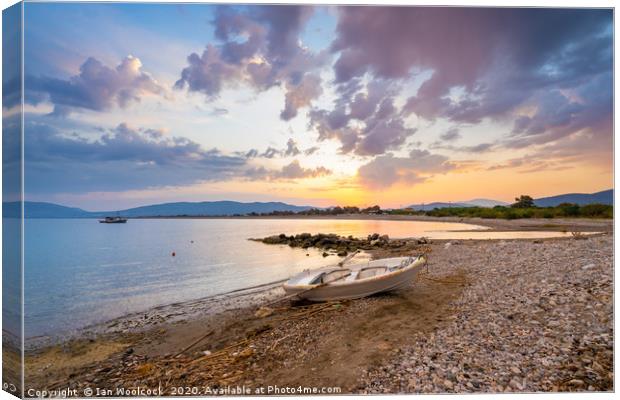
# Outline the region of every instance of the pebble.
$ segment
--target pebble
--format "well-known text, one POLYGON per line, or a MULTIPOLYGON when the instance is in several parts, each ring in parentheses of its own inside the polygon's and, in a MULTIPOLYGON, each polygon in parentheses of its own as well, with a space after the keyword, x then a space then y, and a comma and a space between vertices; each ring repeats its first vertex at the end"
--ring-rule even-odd
POLYGON ((518 390, 522 390, 523 388, 521 384, 521 383, 514 379, 512 379, 511 381, 510 379, 509 386, 512 388, 518 390))
POLYGON ((451 274, 455 268, 463 269, 469 279, 460 297, 452 302, 455 315, 444 318, 452 321, 431 333, 412 333, 410 345, 401 348, 400 353, 380 367, 366 369, 358 387, 368 394, 406 392, 441 393, 447 390, 458 392, 540 392, 585 390, 592 391, 613 391, 613 236, 604 234, 586 241, 567 239, 545 240, 538 243, 522 240, 500 241, 468 241, 460 245, 458 252, 452 251, 450 242, 432 246, 430 275, 439 277, 451 274), (426 371, 421 373, 409 373, 404 364, 416 371, 426 371))

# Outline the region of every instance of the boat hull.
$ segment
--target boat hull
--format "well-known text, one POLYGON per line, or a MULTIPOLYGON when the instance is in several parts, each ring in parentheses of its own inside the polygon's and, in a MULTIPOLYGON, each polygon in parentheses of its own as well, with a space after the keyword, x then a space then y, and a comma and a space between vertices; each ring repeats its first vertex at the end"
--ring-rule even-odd
POLYGON ((406 268, 375 277, 340 284, 326 285, 298 285, 286 283, 283 286, 286 293, 291 296, 297 294, 299 298, 315 302, 339 300, 357 299, 373 295, 379 293, 386 292, 402 288, 411 284, 425 263, 425 259, 421 259, 406 268))

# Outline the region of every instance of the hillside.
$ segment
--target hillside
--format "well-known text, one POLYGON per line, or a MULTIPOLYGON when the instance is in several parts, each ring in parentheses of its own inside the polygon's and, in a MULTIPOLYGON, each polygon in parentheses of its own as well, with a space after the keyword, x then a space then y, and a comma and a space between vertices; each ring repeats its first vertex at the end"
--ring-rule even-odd
POLYGON ((497 205, 507 205, 508 203, 496 200, 479 198, 465 201, 451 202, 435 202, 424 204, 415 204, 408 207, 417 211, 425 211, 432 210, 436 208, 463 207, 493 207, 497 205))
MULTIPOLYGON (((25 218, 96 218, 119 215, 127 217, 174 216, 205 216, 228 215, 256 213, 269 213, 275 211, 291 211, 295 212, 307 210, 313 207, 292 205, 280 202, 258 202, 246 203, 231 201, 217 201, 213 202, 188 202, 166 203, 154 205, 150 205, 115 211, 100 211, 92 212, 77 208, 64 206, 52 203, 40 202, 25 202, 25 218)), ((3 216, 8 217, 19 217, 20 202, 3 202, 3 216)))
POLYGON ((578 193, 572 193, 559 195, 537 199, 534 200, 535 205, 541 207, 551 207, 556 206, 562 203, 571 203, 580 205, 595 204, 613 205, 613 189, 607 190, 590 194, 578 193))
POLYGON ((214 202, 186 202, 168 203, 138 207, 119 211, 120 215, 128 217, 163 216, 181 216, 179 215, 198 216, 233 215, 237 214, 242 215, 252 213, 269 213, 275 211, 290 211, 297 212, 312 208, 308 206, 297 206, 279 202, 260 202, 244 203, 232 201, 216 201, 214 202))
MULTIPOLYGON (((26 218, 93 218, 98 216, 102 213, 92 213, 79 208, 68 207, 52 203, 42 202, 25 202, 24 206, 26 218)), ((6 217, 15 218, 19 217, 21 204, 18 202, 3 202, 3 216, 6 217)))

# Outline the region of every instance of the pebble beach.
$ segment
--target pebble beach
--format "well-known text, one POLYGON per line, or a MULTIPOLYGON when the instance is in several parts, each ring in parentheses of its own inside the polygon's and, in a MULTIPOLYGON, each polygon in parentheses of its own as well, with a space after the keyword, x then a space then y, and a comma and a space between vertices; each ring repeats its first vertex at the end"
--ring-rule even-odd
POLYGON ((469 278, 467 288, 449 305, 453 311, 450 323, 428 335, 413 335, 410 345, 402 348, 400 353, 382 367, 367 371, 360 389, 367 393, 505 392, 572 391, 599 391, 613 389, 613 277, 612 236, 603 236, 584 240, 544 241, 515 241, 473 245, 454 245, 447 242, 442 250, 435 253, 430 267, 438 276, 454 268, 462 268, 469 278))
MULTIPOLYGON (((161 384, 166 395, 180 386, 222 388, 238 385, 249 387, 282 386, 339 387, 339 393, 427 393, 613 391, 613 235, 609 231, 591 236, 537 240, 480 240, 436 241, 423 245, 430 252, 428 266, 410 288, 393 293, 352 301, 314 305, 287 301, 270 306, 271 312, 259 314, 260 306, 283 295, 280 288, 233 298, 200 300, 127 317, 60 344, 50 344, 27 353, 27 387, 45 388, 68 387, 80 390, 94 386, 113 389, 161 384)), ((401 249, 387 247, 367 252, 368 257, 396 256, 401 249)))

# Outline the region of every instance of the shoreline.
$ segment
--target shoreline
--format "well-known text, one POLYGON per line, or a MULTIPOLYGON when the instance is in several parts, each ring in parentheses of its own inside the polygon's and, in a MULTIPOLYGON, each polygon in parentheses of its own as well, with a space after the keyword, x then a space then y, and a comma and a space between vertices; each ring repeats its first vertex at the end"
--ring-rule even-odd
POLYGON ((540 231, 544 230, 559 231, 570 229, 587 232, 597 231, 608 232, 613 231, 613 219, 577 218, 559 218, 541 219, 537 218, 508 220, 508 219, 472 218, 458 217, 441 217, 405 215, 371 214, 342 214, 338 215, 293 215, 271 216, 169 216, 132 217, 128 219, 233 219, 250 220, 255 219, 259 220, 268 219, 285 220, 290 219, 313 220, 369 220, 402 221, 443 222, 462 223, 483 226, 487 227, 494 231, 514 231, 518 230, 531 231, 540 231))
MULTIPOLYGON (((399 221, 407 221, 461 223, 487 227, 489 232, 530 231, 563 231, 600 232, 613 232, 614 220, 599 218, 551 218, 547 219, 535 218, 504 219, 457 217, 439 217, 415 215, 362 214, 341 214, 339 215, 306 215, 224 216, 160 216, 138 217, 125 217, 131 220, 152 220, 169 219, 190 220, 194 219, 235 220, 350 220, 399 221)), ((71 219, 83 219, 96 220, 100 218, 67 218, 71 219)), ((55 218, 31 218, 35 219, 57 219, 55 218)), ((468 232, 474 230, 455 231, 458 232, 468 232)))
MULTIPOLYGON (((59 382, 79 387, 95 384, 105 387, 153 383, 151 376, 165 376, 166 371, 173 371, 169 384, 209 383, 214 384, 300 384, 341 385, 346 393, 380 393, 386 390, 412 392, 493 391, 501 385, 501 391, 537 390, 550 391, 556 386, 579 390, 610 390, 607 377, 587 383, 582 377, 572 388, 558 382, 528 381, 485 382, 461 377, 462 383, 449 372, 447 380, 419 374, 419 366, 404 370, 404 375, 411 376, 404 387, 400 366, 407 363, 395 360, 405 357, 409 364, 428 350, 416 346, 421 337, 429 345, 430 337, 446 335, 458 320, 460 329, 473 319, 500 326, 509 321, 528 325, 529 331, 534 329, 526 317, 507 320, 505 314, 520 309, 500 297, 514 291, 515 280, 523 279, 531 296, 527 305, 550 291, 540 286, 555 278, 552 293, 580 285, 591 290, 595 308, 582 304, 556 316, 543 308, 539 324, 545 324, 547 319, 575 330, 567 336, 583 335, 571 320, 576 316, 584 319, 583 313, 600 312, 608 316, 590 326, 585 335, 603 333, 604 346, 613 345, 613 336, 604 336, 611 328, 613 286, 600 286, 599 282, 611 282, 613 255, 613 236, 604 233, 579 240, 573 238, 492 240, 433 240, 428 276, 411 288, 395 294, 387 294, 325 307, 282 302, 273 315, 259 319, 253 314, 261 304, 282 294, 279 287, 258 294, 252 293, 227 299, 203 299, 157 307, 145 313, 136 313, 91 328, 89 333, 26 352, 30 386, 51 388, 50 383, 59 382), (483 307, 484 299, 469 292, 481 284, 488 296, 495 294, 500 303, 491 308, 489 318, 468 310, 469 316, 463 320, 463 309, 483 307), (210 337, 171 361, 171 357, 211 330, 210 337), (229 360, 224 368, 206 355, 205 350, 229 360), (341 355, 341 365, 332 365, 331 351, 341 352, 343 347, 349 350, 341 355), (530 264, 531 274, 514 274, 514 268, 523 269, 530 264), (220 350, 244 340, 235 351, 220 350), (358 373, 345 372, 358 368, 364 372, 360 381, 358 373), (317 354, 304 352, 311 343, 317 354), (598 261, 588 264, 585 257, 595 257, 598 261), (139 368, 149 369, 149 374, 141 374, 139 368), (519 256, 531 259, 524 265, 519 256), (336 381, 327 372, 341 376, 336 381), (492 278, 500 272, 503 280, 492 278), (389 377, 395 370, 399 379, 389 377), (574 264, 567 266, 558 258, 574 264), (567 274, 566 268, 579 272, 567 274), (587 274, 600 274, 596 279, 587 274), (194 365, 203 365, 199 372, 194 365), (211 375, 204 375, 205 367, 211 375), (548 261, 539 262, 541 256, 548 261)), ((467 339, 454 332, 442 340, 460 341, 454 345, 461 349, 467 339)), ((398 255, 398 250, 372 250, 374 257, 398 255)), ((557 375, 554 369, 564 370, 553 359, 543 375, 557 375)), ((611 374, 609 359, 605 358, 595 364, 611 374)), ((555 304, 565 305, 576 300, 569 296, 555 304)), ((554 350, 566 355, 562 344, 554 350)), ((508 365, 503 373, 513 374, 508 365)), ((510 334, 505 341, 512 343, 510 334)))
MULTIPOLYGON (((216 300, 226 300, 226 292, 205 297, 167 304, 163 304, 125 314, 111 319, 98 321, 88 325, 55 334, 46 334, 25 338, 25 347, 27 351, 34 350, 81 338, 118 333, 119 329, 142 329, 152 325, 157 321, 170 320, 177 321, 179 316, 188 314, 193 315, 203 311, 205 304, 214 305, 216 310, 224 311, 238 306, 244 299, 249 304, 257 303, 266 293, 249 293, 236 296, 237 300, 216 302, 216 300)), ((565 232, 571 230, 584 233, 591 238, 613 232, 613 220, 608 225, 606 220, 554 220, 558 222, 552 226, 545 219, 511 220, 485 220, 487 229, 483 230, 456 230, 451 232, 505 232, 524 231, 528 232, 547 231, 565 232), (593 222, 603 222, 598 225, 593 222)), ((367 220, 423 221, 452 222, 481 225, 480 219, 466 219, 450 217, 367 215, 363 219, 358 215, 344 215, 340 216, 304 216, 300 218, 294 216, 270 217, 198 217, 198 219, 278 219, 367 220)), ((521 241, 571 240, 571 236, 561 237, 519 238, 453 239, 433 238, 432 242, 438 244, 454 242, 521 241)), ((372 256, 372 252, 363 251, 356 259, 372 256)), ((392 238, 391 241, 397 240, 408 241, 417 239, 413 238, 392 238)), ((278 289, 274 288, 275 293, 271 293, 271 298, 277 297, 278 289)), ((182 219, 194 219, 194 217, 183 217, 182 219)), ((171 219, 165 216, 160 219, 171 219)), ((329 255, 336 257, 335 253, 329 255)))

